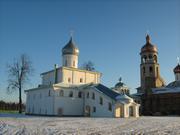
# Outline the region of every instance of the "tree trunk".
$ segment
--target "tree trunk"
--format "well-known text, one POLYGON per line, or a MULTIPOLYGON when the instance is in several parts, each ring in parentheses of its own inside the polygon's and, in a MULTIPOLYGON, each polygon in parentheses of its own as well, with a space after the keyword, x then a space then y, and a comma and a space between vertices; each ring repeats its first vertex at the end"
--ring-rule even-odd
POLYGON ((22 105, 21 92, 21 85, 19 88, 19 113, 22 113, 22 105))

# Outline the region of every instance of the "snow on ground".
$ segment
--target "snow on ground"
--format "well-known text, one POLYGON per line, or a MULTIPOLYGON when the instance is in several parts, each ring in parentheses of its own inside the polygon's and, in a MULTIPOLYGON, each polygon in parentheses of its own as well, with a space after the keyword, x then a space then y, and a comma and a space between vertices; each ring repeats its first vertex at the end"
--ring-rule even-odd
POLYGON ((180 117, 151 117, 129 118, 96 118, 64 117, 46 117, 34 116, 30 116, 15 114, 0 114, 0 135, 56 135, 73 135, 87 135, 85 134, 92 135, 115 135, 144 134, 148 134, 170 135, 168 134, 179 135, 180 133, 180 117))

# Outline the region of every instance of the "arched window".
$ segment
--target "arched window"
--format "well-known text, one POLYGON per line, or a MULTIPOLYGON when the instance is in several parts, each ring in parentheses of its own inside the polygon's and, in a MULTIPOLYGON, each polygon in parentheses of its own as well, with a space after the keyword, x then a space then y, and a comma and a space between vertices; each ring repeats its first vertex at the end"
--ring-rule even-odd
POLYGON ((99 102, 102 106, 103 104, 103 98, 101 96, 99 102))
POLYGON ((154 60, 157 64, 157 57, 158 56, 154 55, 154 60))
POLYGON ((92 95, 92 99, 95 99, 95 93, 93 91, 92 95))
POLYGON ((149 72, 152 73, 153 71, 153 69, 151 65, 149 68, 149 72))
POLYGON ((152 59, 152 55, 150 53, 149 57, 150 61, 152 59))
POLYGON ((62 90, 59 91, 59 96, 63 97, 64 95, 64 91, 62 90))
POLYGON ((73 97, 73 92, 71 91, 70 90, 69 97, 73 97))
POLYGON ((78 92, 78 98, 82 98, 82 92, 78 92))

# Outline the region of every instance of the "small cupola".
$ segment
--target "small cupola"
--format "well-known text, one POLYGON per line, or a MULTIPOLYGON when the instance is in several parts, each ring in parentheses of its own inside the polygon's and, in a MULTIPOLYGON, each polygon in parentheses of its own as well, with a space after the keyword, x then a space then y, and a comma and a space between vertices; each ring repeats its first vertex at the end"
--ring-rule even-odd
POLYGON ((180 73, 180 64, 178 62, 178 65, 174 68, 174 72, 175 74, 180 73))

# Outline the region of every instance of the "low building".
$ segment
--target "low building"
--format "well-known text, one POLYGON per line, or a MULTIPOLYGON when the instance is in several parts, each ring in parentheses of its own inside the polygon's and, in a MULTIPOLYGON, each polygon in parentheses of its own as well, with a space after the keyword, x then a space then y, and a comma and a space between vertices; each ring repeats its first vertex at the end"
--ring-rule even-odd
POLYGON ((36 88, 30 89, 25 91, 27 96, 26 101, 26 114, 37 115, 67 116, 78 116, 101 117, 139 117, 139 104, 135 103, 133 99, 125 95, 122 95, 108 88, 100 83, 101 73, 93 71, 82 70, 78 68, 78 60, 79 50, 74 43, 71 38, 67 45, 62 49, 62 53, 63 61, 62 59, 63 67, 57 67, 56 64, 54 69, 47 72, 41 74, 42 79, 42 83, 36 88))

